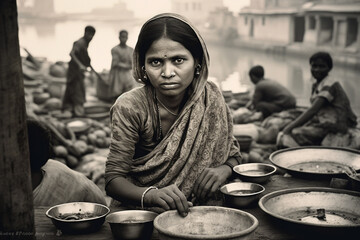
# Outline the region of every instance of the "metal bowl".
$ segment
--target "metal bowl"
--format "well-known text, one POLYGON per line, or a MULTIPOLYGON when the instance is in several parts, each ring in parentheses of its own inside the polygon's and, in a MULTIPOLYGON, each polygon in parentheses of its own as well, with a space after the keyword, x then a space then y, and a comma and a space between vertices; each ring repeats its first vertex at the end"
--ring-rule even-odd
POLYGON ((106 220, 109 224, 111 228, 112 233, 115 238, 126 240, 134 240, 136 239, 149 240, 152 238, 153 228, 153 222, 155 218, 158 214, 154 212, 142 210, 126 210, 122 211, 118 211, 110 214, 106 217, 106 220))
POLYGON ((307 178, 323 178, 342 177, 346 177, 346 173, 351 168, 358 170, 360 169, 360 151, 352 149, 346 148, 325 147, 319 146, 310 146, 306 147, 297 147, 280 150, 273 152, 269 157, 270 161, 279 168, 285 170, 292 175, 307 178))
POLYGON ((225 204, 231 207, 234 207, 239 208, 252 206, 253 204, 257 203, 260 197, 260 194, 264 192, 266 190, 265 189, 262 185, 254 183, 242 182, 233 182, 235 183, 230 183, 225 185, 220 188, 220 190, 223 194, 225 199, 225 204))
POLYGON ((90 119, 84 118, 71 118, 73 119, 66 120, 65 123, 67 127, 75 133, 81 133, 85 132, 91 127, 91 123, 90 119))
POLYGON ((70 233, 78 233, 93 232, 99 230, 105 220, 106 215, 110 212, 110 209, 104 205, 96 203, 86 202, 72 202, 54 206, 47 210, 46 216, 49 217, 54 225, 63 232, 70 233))
POLYGON ((305 234, 319 234, 323 236, 327 234, 341 236, 343 240, 345 234, 360 232, 360 193, 353 191, 344 190, 340 189, 313 187, 311 188, 296 188, 276 191, 265 195, 259 201, 259 205, 262 210, 277 220, 281 229, 289 229, 289 231, 298 231, 305 234))
POLYGON ((266 182, 270 177, 270 176, 276 172, 277 168, 274 166, 270 164, 260 163, 247 163, 245 164, 241 164, 234 167, 233 170, 242 180, 247 182, 262 183, 266 182))
POLYGON ((157 216, 154 221, 154 226, 157 231, 160 240, 192 240, 196 239, 209 240, 209 239, 216 240, 224 239, 229 240, 252 239, 253 234, 259 223, 255 217, 247 212, 236 209, 214 206, 198 206, 196 207, 192 207, 186 217, 180 216, 176 210, 167 211, 157 216))

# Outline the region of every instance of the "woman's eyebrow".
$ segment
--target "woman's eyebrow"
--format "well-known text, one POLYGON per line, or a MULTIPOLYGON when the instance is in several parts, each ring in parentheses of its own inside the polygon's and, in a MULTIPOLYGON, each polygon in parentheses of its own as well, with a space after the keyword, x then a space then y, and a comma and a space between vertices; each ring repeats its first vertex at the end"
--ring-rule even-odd
POLYGON ((183 54, 175 54, 175 55, 168 57, 173 59, 176 58, 187 58, 187 55, 183 54))
POLYGON ((155 57, 148 57, 147 60, 148 62, 156 60, 160 60, 164 59, 164 58, 153 56, 155 57))

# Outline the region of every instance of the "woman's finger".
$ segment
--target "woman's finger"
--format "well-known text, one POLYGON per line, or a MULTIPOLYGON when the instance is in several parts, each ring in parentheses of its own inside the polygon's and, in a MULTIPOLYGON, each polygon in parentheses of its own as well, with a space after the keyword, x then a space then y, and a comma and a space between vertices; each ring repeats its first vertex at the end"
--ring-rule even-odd
POLYGON ((166 193, 172 198, 173 202, 176 206, 176 208, 181 216, 186 216, 188 211, 188 207, 187 200, 182 192, 181 192, 177 187, 171 190, 174 190, 166 193))
POLYGON ((182 215, 185 215, 186 216, 189 210, 189 205, 187 199, 183 193, 176 187, 175 192, 175 193, 179 198, 179 206, 180 204, 182 205, 184 210, 182 215))
POLYGON ((216 181, 217 178, 213 175, 209 175, 209 179, 205 182, 203 183, 204 185, 201 190, 200 194, 200 198, 203 199, 205 199, 206 196, 210 194, 209 193, 213 185, 216 181))
POLYGON ((167 202, 163 199, 162 198, 158 198, 157 200, 157 204, 158 206, 166 211, 170 210, 171 209, 167 202))
POLYGON ((167 203, 167 201, 163 198, 166 198, 166 194, 160 189, 158 190, 152 190, 147 193, 144 198, 144 201, 147 202, 148 205, 153 206, 158 206, 165 210, 166 211, 171 209, 171 208, 167 203))
POLYGON ((206 175, 205 173, 205 169, 200 175, 195 182, 193 190, 193 192, 196 196, 198 192, 199 191, 199 187, 202 180, 205 176, 206 175))
POLYGON ((215 181, 210 190, 211 193, 215 193, 220 187, 222 183, 219 181, 215 181))
MULTIPOLYGON (((208 182, 212 177, 212 175, 207 171, 206 170, 206 174, 202 179, 199 185, 197 192, 195 193, 197 197, 198 196, 200 199, 204 199, 200 196, 202 196, 202 192, 203 192, 205 187, 208 182)), ((212 183, 211 184, 212 186, 212 183)))
POLYGON ((162 196, 161 194, 161 199, 165 201, 171 210, 172 209, 176 209, 176 205, 174 200, 172 196, 167 192, 163 192, 162 196))
POLYGON ((209 175, 208 173, 209 169, 207 168, 203 170, 203 171, 199 177, 196 181, 195 183, 195 187, 193 191, 193 192, 196 196, 200 196, 200 193, 202 189, 204 183, 202 182, 207 182, 209 175))

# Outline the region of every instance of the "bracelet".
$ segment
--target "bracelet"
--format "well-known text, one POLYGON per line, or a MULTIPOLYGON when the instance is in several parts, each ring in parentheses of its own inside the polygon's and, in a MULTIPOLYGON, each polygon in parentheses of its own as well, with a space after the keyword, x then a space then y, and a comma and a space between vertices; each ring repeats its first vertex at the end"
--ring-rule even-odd
POLYGON ((141 199, 141 208, 144 209, 144 200, 145 194, 149 191, 153 189, 156 189, 157 191, 158 188, 154 186, 152 186, 148 187, 142 194, 141 199))

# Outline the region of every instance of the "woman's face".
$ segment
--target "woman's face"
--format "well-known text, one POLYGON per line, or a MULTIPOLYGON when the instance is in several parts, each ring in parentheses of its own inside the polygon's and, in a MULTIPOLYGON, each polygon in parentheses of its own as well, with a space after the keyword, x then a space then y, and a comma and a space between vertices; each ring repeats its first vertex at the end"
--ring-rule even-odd
POLYGON ((320 81, 325 78, 330 70, 328 64, 322 59, 319 58, 317 59, 311 63, 311 71, 312 75, 316 80, 320 81))
POLYGON ((148 78, 158 94, 169 97, 176 96, 184 97, 186 90, 194 78, 195 67, 196 63, 190 51, 189 51, 180 43, 169 39, 165 37, 161 38, 161 39, 154 41, 148 50, 145 55, 145 67, 148 78))

